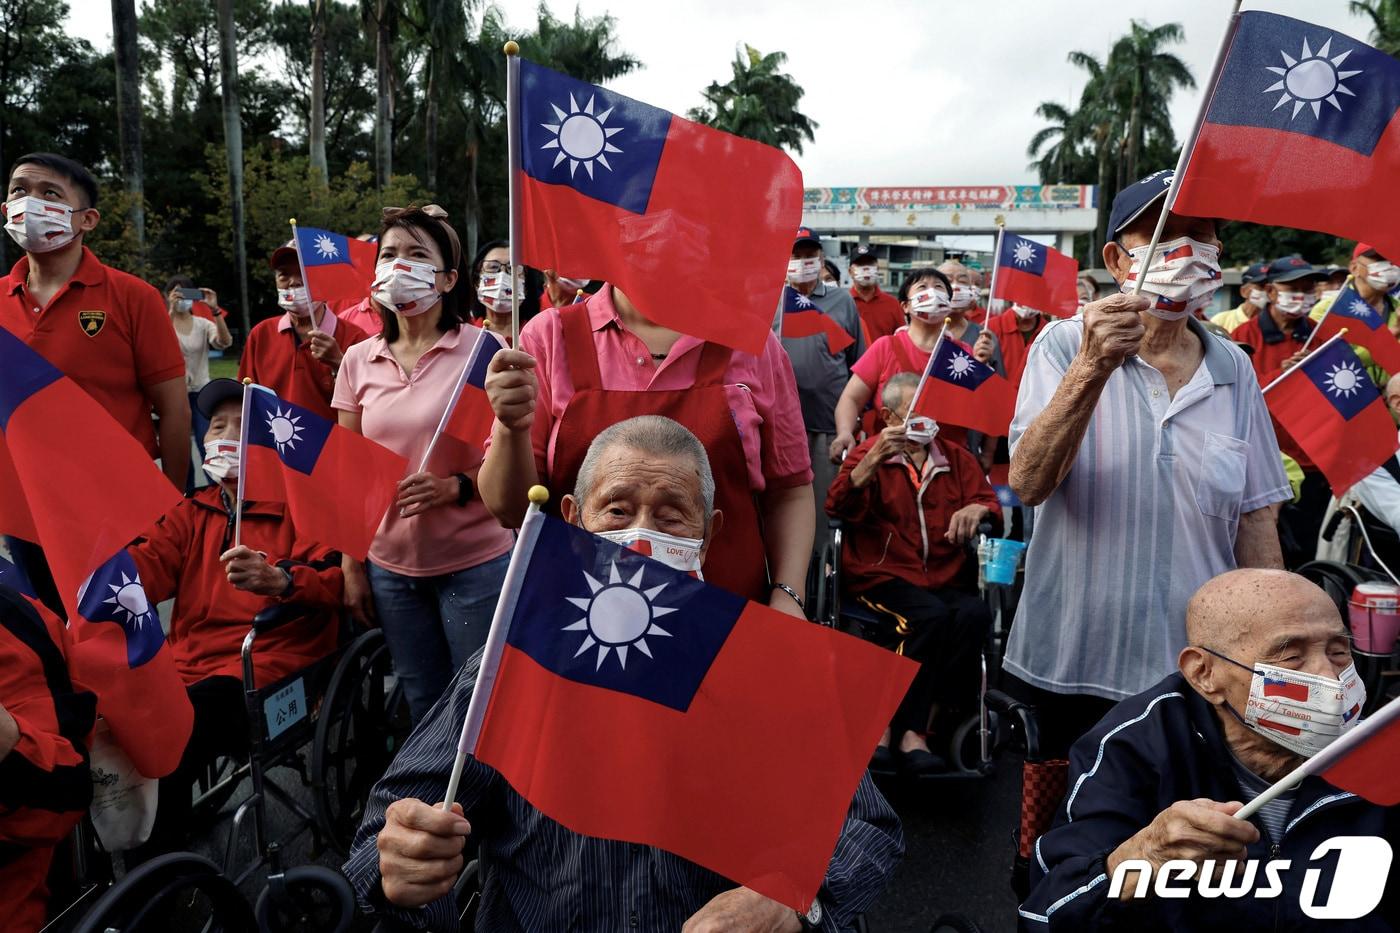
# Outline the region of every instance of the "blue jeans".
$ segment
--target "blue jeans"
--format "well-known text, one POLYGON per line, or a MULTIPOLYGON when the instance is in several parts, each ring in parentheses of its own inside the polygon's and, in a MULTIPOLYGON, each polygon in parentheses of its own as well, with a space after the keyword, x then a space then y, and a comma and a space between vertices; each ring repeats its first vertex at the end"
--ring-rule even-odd
POLYGON ((423 718, 447 688, 460 665, 484 646, 509 561, 508 553, 477 566, 452 573, 429 577, 408 577, 367 561, 367 573, 376 612, 415 723, 423 718))

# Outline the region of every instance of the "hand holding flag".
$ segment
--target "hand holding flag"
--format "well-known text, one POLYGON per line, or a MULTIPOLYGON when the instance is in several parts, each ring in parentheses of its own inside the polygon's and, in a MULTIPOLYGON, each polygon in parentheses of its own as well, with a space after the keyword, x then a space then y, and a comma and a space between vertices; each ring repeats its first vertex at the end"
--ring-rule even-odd
POLYGON ((343 299, 362 299, 366 297, 373 279, 377 249, 375 244, 317 228, 299 227, 293 218, 293 238, 308 296, 312 301, 327 301, 343 299))
POLYGON ((1015 410, 1016 391, 1012 384, 987 364, 977 360, 972 350, 960 342, 946 336, 946 325, 930 357, 911 405, 912 410, 943 423, 962 426, 994 436, 1006 436, 1015 410))

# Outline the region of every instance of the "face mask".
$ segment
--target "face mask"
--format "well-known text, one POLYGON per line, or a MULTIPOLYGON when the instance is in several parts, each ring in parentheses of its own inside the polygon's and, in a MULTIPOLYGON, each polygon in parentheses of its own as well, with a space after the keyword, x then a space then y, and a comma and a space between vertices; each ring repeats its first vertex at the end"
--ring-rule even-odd
POLYGON ((497 273, 482 273, 478 280, 477 291, 478 298, 488 309, 495 310, 498 306, 503 308, 511 303, 513 296, 513 292, 509 274, 503 272, 497 273))
POLYGON ((193 302, 191 299, 177 299, 175 303, 175 310, 180 313, 191 313, 193 302))
POLYGON ((942 321, 953 311, 948 297, 941 289, 927 288, 913 294, 909 297, 910 309, 910 314, 914 317, 926 322, 935 323, 942 321))
POLYGON ((423 313, 437 304, 441 297, 436 287, 435 275, 437 271, 432 264, 403 259, 387 259, 376 265, 375 276, 371 286, 371 296, 380 303, 406 316, 413 316, 423 313))
POLYGON ((239 441, 222 439, 207 443, 203 467, 204 471, 216 482, 236 480, 238 476, 239 452, 239 441))
POLYGON ((801 284, 815 281, 819 277, 822 266, 822 260, 816 257, 801 259, 794 258, 789 261, 787 273, 788 281, 795 284, 801 284))
POLYGON ((308 290, 303 286, 282 289, 278 290, 278 305, 284 310, 297 316, 306 317, 311 313, 311 308, 308 290))
POLYGON ((1365 688, 1354 666, 1349 664, 1338 679, 1306 673, 1272 665, 1258 663, 1252 668, 1212 651, 1218 657, 1252 672, 1250 691, 1243 717, 1227 705, 1231 713, 1251 730, 1304 757, 1311 757, 1358 723, 1366 698, 1365 688))
MULTIPOLYGON (((1163 320, 1179 320, 1205 307, 1221 284, 1221 271, 1218 263, 1219 249, 1186 236, 1159 245, 1144 278, 1143 293, 1155 297, 1155 302, 1146 311, 1163 320)), ((1129 274, 1121 286, 1122 293, 1132 293, 1148 252, 1148 245, 1128 251, 1133 261, 1129 274)))
POLYGON ((701 572, 701 551, 704 540, 679 537, 640 527, 633 527, 614 531, 596 532, 598 536, 660 562, 678 571, 691 574, 698 579, 703 579, 701 572))
POLYGON ((1341 289, 1328 289, 1321 293, 1318 298, 1319 303, 1322 301, 1335 301, 1336 297, 1340 294, 1341 289))
POLYGON ((589 279, 577 279, 560 276, 557 280, 558 284, 566 290, 572 292, 576 292, 586 287, 592 281, 589 279))
POLYGON ((1262 309, 1267 306, 1268 302, 1267 292, 1260 290, 1256 290, 1247 298, 1247 303, 1257 309, 1262 309))
POLYGON ((1378 290, 1388 292, 1400 283, 1400 268, 1389 261, 1372 261, 1368 267, 1365 278, 1369 286, 1378 290))
POLYGON ((28 196, 15 199, 6 203, 6 219, 5 228, 13 240, 25 251, 31 253, 41 253, 59 249, 72 241, 75 236, 72 226, 72 208, 63 204, 28 196))
POLYGON ((1312 306, 1316 302, 1316 298, 1311 293, 1295 292, 1279 292, 1274 304, 1275 308, 1284 316, 1291 319, 1301 318, 1307 314, 1312 306))
POLYGON ((1025 320, 1037 316, 1040 312, 1036 309, 1020 305, 1015 303, 1011 308, 1018 318, 1025 320))
POLYGON ((851 274, 853 282, 858 285, 872 285, 877 283, 879 276, 878 267, 868 264, 864 264, 851 267, 851 274))
POLYGON ((924 446, 932 442, 939 430, 939 424, 933 419, 926 416, 915 416, 906 420, 904 426, 905 437, 908 442, 924 446))
POLYGON ((975 305, 978 297, 978 289, 974 286, 963 284, 954 284, 950 303, 953 310, 962 310, 970 308, 975 305))

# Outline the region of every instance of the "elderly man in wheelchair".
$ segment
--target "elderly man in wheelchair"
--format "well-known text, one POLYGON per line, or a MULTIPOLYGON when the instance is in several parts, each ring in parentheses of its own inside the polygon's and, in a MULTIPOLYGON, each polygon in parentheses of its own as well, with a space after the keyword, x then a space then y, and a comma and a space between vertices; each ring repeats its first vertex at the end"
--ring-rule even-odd
POLYGON ((865 626, 864 636, 920 662, 921 668, 872 759, 872 770, 889 770, 896 762, 890 743, 897 740, 905 768, 915 775, 947 771, 948 762, 928 749, 927 727, 939 707, 971 692, 966 684, 991 622, 991 614, 976 590, 976 567, 966 546, 982 522, 1001 515, 999 503, 977 459, 963 447, 938 442, 936 422, 909 412, 919 380, 913 372, 893 375, 884 387, 880 414, 887 427, 852 450, 827 494, 827 513, 845 522, 844 560, 846 588, 876 619, 865 626))
POLYGON ((178 770, 161 781, 157 817, 148 843, 128 854, 128 865, 180 846, 190 812, 192 783, 216 756, 246 757, 250 731, 245 706, 240 650, 254 617, 269 607, 281 604, 299 606, 297 617, 260 636, 254 659, 254 683, 267 685, 330 654, 336 647, 342 588, 339 553, 299 537, 281 504, 243 502, 240 546, 233 545, 242 386, 232 379, 215 379, 200 392, 196 404, 211 423, 205 437, 205 472, 215 481, 179 503, 129 549, 151 603, 175 598, 169 641, 195 711, 194 729, 178 770))
POLYGON ((1347 886, 1341 862, 1320 857, 1334 837, 1379 837, 1393 848, 1400 840, 1396 809, 1377 806, 1310 775, 1242 820, 1237 812, 1357 722, 1366 694, 1353 666, 1348 633, 1331 598, 1305 578, 1279 570, 1234 570, 1206 582, 1187 604, 1187 645, 1178 658, 1179 669, 1152 688, 1119 704, 1071 749, 1067 796, 1052 827, 1034 845, 1031 892, 1019 910, 1022 931, 1115 929, 1190 931, 1333 928, 1360 931, 1396 929, 1400 919, 1400 890, 1392 872, 1364 917, 1326 924, 1304 913, 1347 886), (1210 886, 1231 890, 1226 897, 1203 895, 1210 886))

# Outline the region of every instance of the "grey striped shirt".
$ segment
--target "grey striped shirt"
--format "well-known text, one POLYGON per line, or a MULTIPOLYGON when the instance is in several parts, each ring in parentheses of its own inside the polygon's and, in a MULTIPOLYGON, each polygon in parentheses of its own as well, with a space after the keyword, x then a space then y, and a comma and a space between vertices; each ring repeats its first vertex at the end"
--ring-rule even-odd
MULTIPOLYGON (((1188 383, 1171 398, 1163 374, 1134 355, 1107 380, 1073 465, 1063 482, 1036 511, 1034 533, 1026 559, 1025 586, 1008 643, 1005 669, 1022 680, 1046 690, 1121 699, 1145 690, 1176 669, 1176 657, 1185 644, 1185 606, 1194 591, 1211 578, 1236 567, 1234 548, 1240 514, 1292 498, 1270 419, 1250 361, 1238 348, 1189 320, 1188 327, 1204 342, 1204 358, 1188 383)), ((1047 324, 1030 351, 1010 435, 1013 453, 1025 431, 1049 403, 1081 343, 1084 322, 1079 317, 1047 324)))
MULTIPOLYGON (((482 893, 476 929, 494 931, 676 931, 714 896, 737 886, 733 882, 679 857, 654 848, 578 835, 538 812, 490 767, 468 758, 458 796, 480 846, 482 893)), ((373 791, 344 869, 364 910, 392 917, 411 929, 457 931, 454 906, 447 897, 419 909, 401 909, 386 903, 381 890, 376 839, 390 801, 407 797, 435 803, 444 792, 480 660, 480 651, 460 670, 448 691, 416 729, 373 791)), ((857 789, 819 896, 825 912, 823 930, 849 929, 882 891, 903 852, 903 835, 898 818, 866 775, 857 789)), ((705 813, 695 813, 696 823, 704 823, 705 813)))

